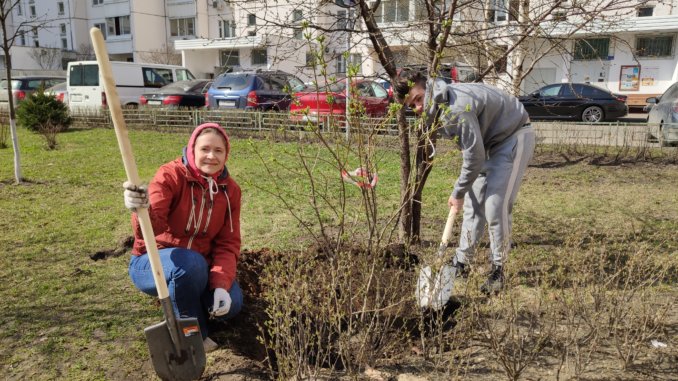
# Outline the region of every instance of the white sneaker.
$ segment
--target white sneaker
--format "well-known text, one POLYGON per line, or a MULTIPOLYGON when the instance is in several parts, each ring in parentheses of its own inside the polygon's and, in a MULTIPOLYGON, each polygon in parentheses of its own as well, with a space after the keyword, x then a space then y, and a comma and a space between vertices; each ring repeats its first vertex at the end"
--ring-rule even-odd
POLYGON ((208 353, 213 351, 217 349, 219 345, 211 339, 208 337, 203 340, 203 344, 205 353, 208 353))

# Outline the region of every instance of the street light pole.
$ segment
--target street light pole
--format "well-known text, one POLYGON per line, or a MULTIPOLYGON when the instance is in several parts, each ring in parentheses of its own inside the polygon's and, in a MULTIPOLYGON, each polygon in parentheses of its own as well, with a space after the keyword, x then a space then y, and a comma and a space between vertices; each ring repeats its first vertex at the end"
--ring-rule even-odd
POLYGON ((350 108, 350 84, 349 72, 348 67, 351 55, 350 52, 351 33, 353 26, 351 15, 351 11, 350 8, 347 12, 347 21, 346 26, 348 30, 346 40, 346 50, 344 59, 345 63, 346 88, 345 91, 346 100, 345 105, 345 128, 346 140, 349 140, 350 134, 349 112, 350 108))
POLYGON ((343 8, 347 8, 347 18, 346 27, 347 31, 346 42, 346 48, 344 60, 344 66, 346 78, 346 85, 345 94, 346 98, 345 113, 345 122, 346 138, 348 141, 350 134, 349 114, 350 96, 350 86, 348 66, 350 58, 350 49, 351 35, 354 25, 351 14, 351 9, 358 4, 356 0, 335 0, 335 4, 343 8))

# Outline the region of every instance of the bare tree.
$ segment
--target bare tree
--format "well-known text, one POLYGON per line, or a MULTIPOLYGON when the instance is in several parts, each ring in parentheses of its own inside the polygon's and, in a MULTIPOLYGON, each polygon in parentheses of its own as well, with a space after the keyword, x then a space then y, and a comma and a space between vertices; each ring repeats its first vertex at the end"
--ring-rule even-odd
POLYGON ((75 52, 76 54, 76 59, 81 61, 84 60, 95 60, 95 56, 93 47, 91 44, 87 43, 81 43, 75 52))
POLYGON ((177 65, 181 65, 182 62, 181 55, 177 53, 173 47, 166 44, 163 44, 161 48, 154 50, 140 53, 140 56, 143 62, 152 63, 162 64, 177 65))
MULTIPOLYGON (((572 0, 566 1, 508 0, 504 1, 480 0, 419 0, 403 1, 404 6, 402 17, 393 7, 396 2, 387 2, 363 0, 342 0, 347 9, 346 14, 362 21, 353 25, 341 20, 333 1, 321 1, 320 5, 299 0, 291 0, 288 5, 304 14, 304 25, 318 42, 324 36, 320 44, 328 56, 325 62, 338 59, 342 52, 336 53, 337 41, 346 41, 346 50, 359 49, 367 44, 377 61, 374 71, 386 76, 393 82, 402 66, 409 63, 426 63, 429 77, 438 76, 440 63, 457 60, 472 64, 478 72, 477 79, 500 85, 517 94, 522 82, 530 73, 540 59, 555 52, 566 54, 571 51, 572 41, 578 33, 611 30, 628 11, 638 4, 639 0, 572 0), (334 44, 334 49, 324 45, 330 39, 334 44), (403 59, 402 51, 411 53, 403 59)), ((437 135, 436 121, 417 121, 414 128, 409 125, 401 108, 396 117, 398 123, 400 156, 400 210, 398 230, 402 242, 417 242, 420 236, 421 200, 424 187, 431 170, 437 135)), ((250 33, 278 29, 277 35, 290 36, 300 27, 284 13, 286 8, 268 1, 241 1, 230 2, 232 8, 256 18, 256 25, 249 25, 243 31, 250 33)), ((284 50, 289 43, 278 41, 273 66, 286 54, 294 54, 284 50)), ((325 67, 319 72, 327 74, 330 67, 325 67)), ((396 99, 401 105, 404 99, 396 99)))
MULTIPOLYGON (((2 29, 2 49, 6 58, 6 80, 11 83, 11 74, 12 64, 11 60, 10 49, 14 44, 14 42, 21 32, 21 24, 14 31, 8 30, 11 20, 11 14, 20 2, 19 0, 0 0, 0 26, 2 29)), ((16 184, 21 183, 22 179, 20 152, 16 128, 16 116, 14 108, 13 94, 11 86, 7 86, 9 110, 10 117, 9 119, 10 129, 14 153, 14 172, 16 184)))
MULTIPOLYGON (((41 17, 30 22, 23 21, 18 23, 13 22, 12 14, 17 7, 20 6, 21 0, 0 0, 0 26, 2 29, 2 50, 6 58, 6 64, 5 69, 7 82, 11 83, 11 77, 12 63, 10 50, 14 45, 16 38, 21 36, 24 32, 24 29, 29 27, 34 30, 36 30, 44 26, 47 18, 41 17)), ((13 95, 11 86, 7 86, 9 114, 9 121, 14 153, 14 172, 16 184, 21 183, 22 179, 21 167, 20 152, 16 127, 16 118, 13 95)))
POLYGON ((61 61, 62 55, 61 50, 57 48, 35 47, 30 50, 29 55, 41 68, 46 70, 59 69, 61 68, 61 61))

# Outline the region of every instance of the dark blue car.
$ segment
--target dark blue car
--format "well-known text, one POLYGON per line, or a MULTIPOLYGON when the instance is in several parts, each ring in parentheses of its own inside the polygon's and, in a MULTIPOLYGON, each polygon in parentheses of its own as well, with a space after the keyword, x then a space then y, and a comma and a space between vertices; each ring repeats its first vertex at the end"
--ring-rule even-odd
POLYGON ((267 110, 282 111, 287 111, 292 100, 291 94, 304 88, 303 82, 291 74, 281 71, 260 71, 224 73, 215 78, 207 93, 207 105, 213 109, 240 109, 269 111, 267 110))

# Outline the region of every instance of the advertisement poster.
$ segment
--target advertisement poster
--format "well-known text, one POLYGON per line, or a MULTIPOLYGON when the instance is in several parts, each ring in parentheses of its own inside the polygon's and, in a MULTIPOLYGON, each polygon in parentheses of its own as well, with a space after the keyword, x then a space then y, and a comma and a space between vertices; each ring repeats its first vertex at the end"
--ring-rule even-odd
POLYGON ((631 91, 635 91, 639 90, 640 82, 640 65, 630 65, 628 66, 621 66, 620 77, 620 81, 619 90, 631 91))
POLYGON ((644 67, 643 70, 641 78, 641 85, 644 86, 654 86, 656 83, 659 72, 659 67, 644 67))

